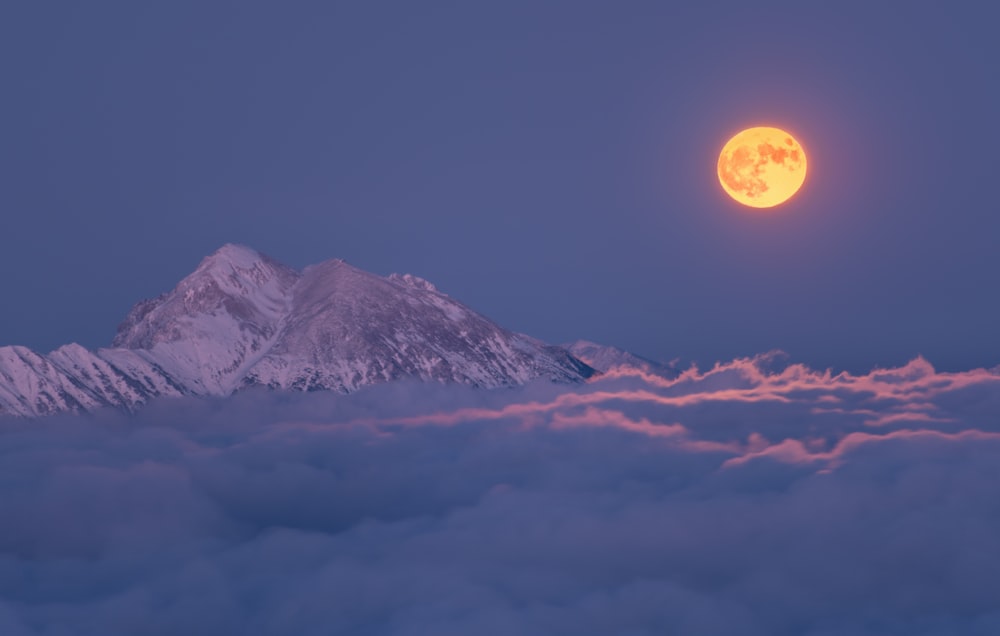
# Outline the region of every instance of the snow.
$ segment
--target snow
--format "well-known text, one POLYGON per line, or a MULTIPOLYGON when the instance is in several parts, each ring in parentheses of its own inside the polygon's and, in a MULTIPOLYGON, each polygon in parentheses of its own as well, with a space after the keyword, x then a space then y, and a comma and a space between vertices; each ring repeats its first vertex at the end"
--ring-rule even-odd
POLYGON ((124 320, 111 348, 91 352, 73 343, 44 356, 22 347, 0 347, 0 414, 32 416, 61 411, 82 411, 108 406, 133 410, 153 397, 187 395, 225 396, 248 386, 260 385, 276 389, 352 391, 367 385, 406 378, 487 387, 514 386, 540 377, 562 382, 582 381, 594 371, 560 348, 506 330, 440 292, 431 283, 410 274, 381 277, 358 269, 337 258, 296 271, 248 247, 228 243, 205 259, 169 293, 138 303, 124 320))
POLYGON ((647 373, 669 378, 677 377, 678 371, 672 366, 644 358, 624 350, 583 340, 579 340, 574 342, 562 345, 564 349, 593 368, 603 373, 615 368, 623 367, 641 370, 647 373))

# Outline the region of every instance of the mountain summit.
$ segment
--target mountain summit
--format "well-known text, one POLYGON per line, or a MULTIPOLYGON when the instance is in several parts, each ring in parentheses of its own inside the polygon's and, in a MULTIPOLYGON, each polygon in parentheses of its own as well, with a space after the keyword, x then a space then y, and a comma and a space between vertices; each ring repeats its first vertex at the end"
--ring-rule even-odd
POLYGON ((111 346, 138 351, 147 360, 154 361, 196 394, 227 394, 237 387, 244 373, 274 343, 290 310, 292 291, 301 276, 298 272, 244 246, 226 245, 202 261, 196 270, 180 282, 175 289, 155 299, 138 302, 120 326, 111 346))
POLYGON ((566 350, 504 329, 437 290, 430 282, 408 274, 383 277, 360 270, 340 260, 331 260, 296 271, 248 247, 228 244, 209 256, 171 291, 136 305, 121 324, 110 348, 91 352, 78 345, 68 345, 44 356, 22 347, 0 347, 0 414, 31 416, 63 411, 82 411, 105 406, 132 409, 154 397, 168 395, 226 395, 253 386, 305 391, 324 390, 351 392, 363 386, 400 379, 449 382, 489 388, 518 385, 541 377, 558 382, 580 382, 596 372, 566 350))

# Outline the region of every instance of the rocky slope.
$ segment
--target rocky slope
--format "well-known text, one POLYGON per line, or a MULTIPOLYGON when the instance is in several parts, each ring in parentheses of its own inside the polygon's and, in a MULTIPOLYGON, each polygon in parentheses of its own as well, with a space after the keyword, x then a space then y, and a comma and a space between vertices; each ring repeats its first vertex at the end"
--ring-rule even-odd
POLYGON ((650 374, 657 375, 670 379, 677 377, 680 373, 675 367, 642 357, 625 350, 584 340, 580 340, 566 344, 562 347, 575 357, 601 373, 617 368, 635 369, 650 374))

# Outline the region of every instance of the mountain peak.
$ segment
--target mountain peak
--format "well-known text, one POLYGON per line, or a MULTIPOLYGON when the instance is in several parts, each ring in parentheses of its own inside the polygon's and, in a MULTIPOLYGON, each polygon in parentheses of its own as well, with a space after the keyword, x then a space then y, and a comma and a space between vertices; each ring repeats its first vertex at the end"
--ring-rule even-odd
POLYGON ((130 409, 160 395, 227 395, 244 387, 259 385, 277 389, 353 391, 365 385, 402 379, 459 383, 487 388, 518 385, 539 378, 563 382, 580 382, 595 371, 564 350, 505 329, 438 291, 431 283, 411 275, 378 276, 334 258, 298 272, 243 244, 225 244, 206 258, 172 290, 134 306, 120 327, 111 348, 92 352, 71 344, 43 356, 22 348, 0 349, 0 413, 36 414, 110 406, 130 409))
POLYGON ((226 262, 248 266, 264 257, 260 252, 248 246, 234 243, 225 243, 220 247, 204 259, 203 262, 210 261, 215 263, 222 262, 226 262))
POLYGON ((295 272, 270 257, 244 245, 227 243, 202 260, 194 272, 182 281, 181 286, 186 281, 199 278, 207 275, 224 287, 234 286, 241 289, 263 285, 278 271, 283 270, 287 273, 295 274, 295 272))
POLYGON ((269 343, 278 335, 283 317, 287 314, 293 288, 299 277, 299 273, 248 247, 227 243, 202 261, 194 272, 185 278, 172 290, 155 299, 138 302, 119 328, 112 346, 145 351, 168 371, 198 392, 217 393, 231 390, 247 366, 270 347, 269 343))
POLYGON ((248 247, 227 243, 207 258, 171 292, 136 306, 113 345, 142 350, 194 393, 224 394, 242 386, 261 385, 283 389, 352 391, 364 385, 404 378, 456 382, 486 387, 516 385, 541 376, 560 381, 580 381, 594 371, 563 350, 508 331, 436 290, 429 281, 407 274, 384 277, 359 269, 340 259, 329 259, 297 272, 248 247))

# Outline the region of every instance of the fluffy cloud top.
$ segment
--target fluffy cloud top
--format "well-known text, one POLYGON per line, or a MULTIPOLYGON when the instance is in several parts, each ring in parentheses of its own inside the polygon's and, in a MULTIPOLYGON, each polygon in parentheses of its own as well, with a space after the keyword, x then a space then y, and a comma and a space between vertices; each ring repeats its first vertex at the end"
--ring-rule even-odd
POLYGON ((226 401, 159 401, 132 417, 116 413, 0 422, 0 635, 153 634, 257 634, 530 635, 573 634, 919 635, 1000 633, 1000 373, 985 370, 939 374, 924 360, 862 376, 832 375, 762 357, 685 373, 674 381, 621 370, 574 389, 546 384, 501 392, 406 384, 380 386, 350 396, 248 393, 226 401))

